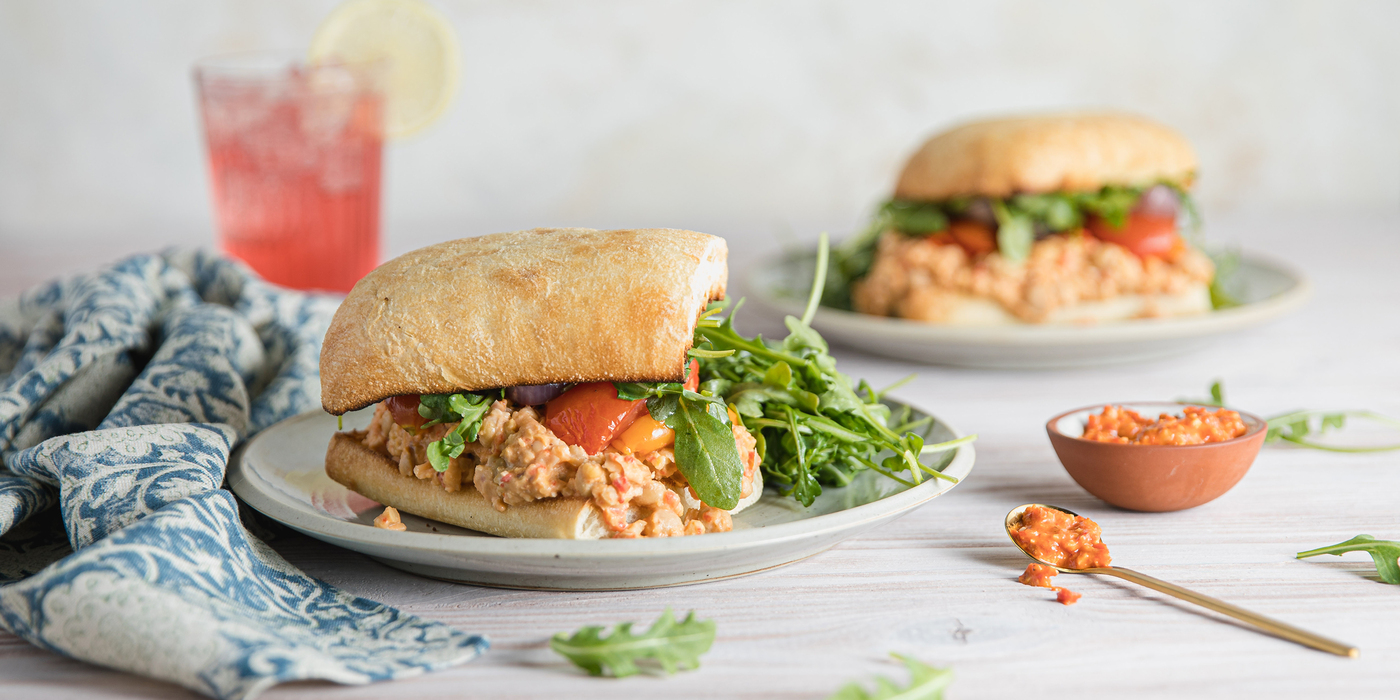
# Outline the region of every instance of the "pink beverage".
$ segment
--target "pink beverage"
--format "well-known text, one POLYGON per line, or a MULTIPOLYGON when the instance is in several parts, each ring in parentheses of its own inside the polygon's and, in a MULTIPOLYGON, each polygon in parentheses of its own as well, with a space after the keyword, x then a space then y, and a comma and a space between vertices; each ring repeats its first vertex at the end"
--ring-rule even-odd
POLYGON ((210 180, 221 249, 247 263, 267 280, 287 287, 345 292, 380 262, 379 215, 383 143, 382 102, 369 71, 338 65, 308 67, 261 53, 202 61, 194 69, 208 146, 210 180))

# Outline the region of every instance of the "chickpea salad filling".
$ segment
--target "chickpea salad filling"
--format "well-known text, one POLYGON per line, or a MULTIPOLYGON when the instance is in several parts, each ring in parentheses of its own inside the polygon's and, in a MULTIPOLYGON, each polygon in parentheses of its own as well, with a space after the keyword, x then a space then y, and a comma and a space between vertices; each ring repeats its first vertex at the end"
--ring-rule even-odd
MULTIPOLYGON (((394 460, 402 474, 432 481, 448 492, 474 487, 503 513, 509 506, 555 497, 579 497, 589 499, 598 509, 612 537, 664 537, 728 531, 733 528, 729 512, 696 500, 688 482, 675 466, 674 437, 641 453, 633 450, 630 443, 618 438, 593 455, 577 444, 568 444, 546 426, 546 418, 535 408, 500 399, 493 402, 482 419, 477 436, 460 454, 448 458, 447 468, 439 471, 429 460, 427 447, 458 427, 460 422, 422 426, 426 421, 415 412, 394 411, 388 401, 379 404, 368 428, 358 435, 366 446, 394 460), (690 491, 692 507, 680 496, 690 491)), ((759 461, 754 439, 741 424, 733 424, 732 432, 743 466, 740 495, 746 498, 752 491, 759 461)), ((400 403, 418 397, 395 397, 400 403)))
POLYGON ((1198 228, 1198 216, 1183 183, 1163 182, 1140 187, 1106 186, 1096 191, 1019 194, 1003 198, 966 196, 940 201, 891 200, 882 206, 865 232, 844 242, 836 251, 836 279, 825 291, 825 304, 871 314, 931 322, 952 321, 955 307, 969 298, 994 303, 1013 319, 1029 323, 1060 322, 1054 312, 1084 303, 1107 302, 1132 294, 1145 298, 1138 317, 1157 317, 1200 312, 1235 304, 1220 280, 1232 265, 1228 258, 1218 264, 1179 233, 1198 228))

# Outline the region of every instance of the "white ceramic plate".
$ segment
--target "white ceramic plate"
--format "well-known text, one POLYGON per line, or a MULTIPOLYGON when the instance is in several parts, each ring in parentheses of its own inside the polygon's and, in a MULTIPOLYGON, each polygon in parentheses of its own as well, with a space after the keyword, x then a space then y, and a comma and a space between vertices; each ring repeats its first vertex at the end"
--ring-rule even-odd
MULTIPOLYGON (((1189 317, 1135 320, 1089 326, 1036 326, 968 327, 942 326, 821 307, 810 324, 827 339, 883 356, 926 363, 988 369, 1049 369, 1099 366, 1106 362, 1129 363, 1166 357, 1204 347, 1219 337, 1267 322, 1300 306, 1311 294, 1311 284, 1300 272, 1284 264, 1246 255, 1235 274, 1242 306, 1189 317)), ((747 291, 759 304, 779 313, 801 316, 811 284, 814 254, 773 258, 749 268, 747 291)))
MULTIPOLYGON (((873 472, 862 473, 848 488, 828 488, 809 509, 770 490, 758 502, 735 517, 733 532, 676 538, 586 541, 509 539, 495 537, 403 513, 407 531, 397 532, 372 527, 372 520, 381 510, 376 503, 335 483, 324 474, 325 452, 336 425, 336 418, 316 410, 284 421, 256 436, 236 453, 229 469, 229 483, 234 492, 257 511, 309 536, 365 554, 388 565, 432 578, 502 587, 565 590, 610 590, 645 588, 701 582, 757 572, 812 556, 845 539, 898 517, 951 489, 956 484, 935 478, 909 489, 873 472)), ((975 458, 971 444, 934 460, 943 473, 961 480, 969 474, 975 458)), ((957 438, 955 430, 934 420, 924 432, 929 443, 957 438)), ((368 410, 346 415, 345 429, 363 428, 371 415, 368 410)), ((902 406, 889 401, 897 412, 902 406)))

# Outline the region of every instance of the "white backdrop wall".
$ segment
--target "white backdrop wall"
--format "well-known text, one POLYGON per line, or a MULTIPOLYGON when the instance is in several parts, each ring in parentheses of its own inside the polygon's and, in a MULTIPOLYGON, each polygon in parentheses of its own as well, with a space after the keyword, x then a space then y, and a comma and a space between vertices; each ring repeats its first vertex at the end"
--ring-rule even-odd
MULTIPOLYGON (((1207 215, 1334 210, 1391 214, 1400 206, 1400 2, 1047 2, 1035 0, 980 2, 723 2, 434 0, 459 32, 463 64, 458 100, 439 123, 419 136, 390 146, 386 169, 385 225, 391 253, 444 237, 539 225, 678 226, 726 235, 738 251, 772 248, 785 238, 810 239, 823 229, 842 235, 857 225, 889 189, 902 158, 930 131, 969 117, 1030 109, 1117 106, 1151 115, 1186 132, 1203 160, 1199 190, 1207 215)), ((234 50, 303 47, 334 1, 62 2, 0 0, 0 253, 48 243, 209 241, 211 226, 202 145, 189 67, 196 58, 234 50)))

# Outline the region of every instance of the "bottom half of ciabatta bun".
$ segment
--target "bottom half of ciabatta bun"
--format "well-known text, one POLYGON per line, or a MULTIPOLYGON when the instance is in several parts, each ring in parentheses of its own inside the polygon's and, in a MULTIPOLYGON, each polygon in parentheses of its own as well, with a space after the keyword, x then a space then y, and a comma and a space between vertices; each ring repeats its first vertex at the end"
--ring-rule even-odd
POLYGON ((906 309, 907 318, 928 323, 956 326, 1018 326, 1051 325, 1092 326, 1105 323, 1148 318, 1163 318, 1198 315, 1209 313, 1213 309, 1208 284, 1198 284, 1176 294, 1124 294, 1104 299, 1083 301, 1054 309, 1040 323, 1029 323, 1018 318, 997 302, 989 298, 951 292, 934 307, 926 309, 906 309))
MULTIPOLYGON (((401 474, 397 466, 386 456, 369 448, 353 435, 336 432, 330 443, 326 459, 326 473, 333 480, 351 490, 386 506, 442 522, 502 537, 549 539, 600 539, 608 536, 608 531, 597 508, 587 499, 576 497, 556 497, 508 506, 504 512, 499 511, 479 492, 466 482, 459 491, 447 492, 433 480, 401 474)), ((756 472, 751 493, 729 512, 735 514, 760 499, 763 488, 761 469, 756 472)), ((698 507, 700 503, 683 492, 682 499, 689 506, 698 507)))

